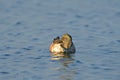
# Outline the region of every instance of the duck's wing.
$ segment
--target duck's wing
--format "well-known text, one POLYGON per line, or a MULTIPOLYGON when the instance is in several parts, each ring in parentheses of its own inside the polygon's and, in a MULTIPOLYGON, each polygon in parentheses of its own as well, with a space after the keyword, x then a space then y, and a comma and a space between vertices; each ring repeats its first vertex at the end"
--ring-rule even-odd
POLYGON ((64 47, 65 52, 70 53, 75 53, 76 51, 74 44, 72 43, 70 48, 66 49, 64 47))

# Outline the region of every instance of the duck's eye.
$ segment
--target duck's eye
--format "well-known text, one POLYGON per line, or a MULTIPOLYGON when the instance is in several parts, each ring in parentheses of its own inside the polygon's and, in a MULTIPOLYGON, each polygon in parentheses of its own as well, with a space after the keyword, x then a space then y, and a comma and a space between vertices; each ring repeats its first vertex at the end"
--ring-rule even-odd
POLYGON ((56 38, 56 39, 60 39, 58 35, 56 38))
POLYGON ((54 37, 54 40, 60 39, 58 35, 55 39, 54 37))

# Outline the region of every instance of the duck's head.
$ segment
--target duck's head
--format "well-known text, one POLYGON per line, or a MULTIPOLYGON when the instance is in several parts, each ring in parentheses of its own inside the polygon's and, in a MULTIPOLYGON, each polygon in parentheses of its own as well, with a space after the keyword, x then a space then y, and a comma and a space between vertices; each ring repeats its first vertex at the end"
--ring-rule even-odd
POLYGON ((63 43, 63 47, 66 48, 70 48, 72 43, 72 39, 71 34, 70 36, 67 32, 66 34, 63 34, 61 39, 63 43))
POLYGON ((60 41, 59 35, 58 37, 54 38, 53 43, 56 44, 62 44, 63 43, 61 39, 60 41))

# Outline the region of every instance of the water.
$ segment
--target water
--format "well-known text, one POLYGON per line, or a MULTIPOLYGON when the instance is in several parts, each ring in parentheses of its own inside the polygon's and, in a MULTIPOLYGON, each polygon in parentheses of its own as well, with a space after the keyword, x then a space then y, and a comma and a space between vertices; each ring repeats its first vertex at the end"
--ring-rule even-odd
POLYGON ((120 41, 120 0, 98 0, 100 1, 92 0, 69 0, 71 1, 65 0, 11 0, 0 0, 0 80, 120 80, 120 41), (65 33, 68 33, 72 35, 76 48, 77 52, 75 54, 72 58, 67 58, 59 60, 52 60, 50 54, 49 50, 49 46, 54 37, 59 36, 65 33))

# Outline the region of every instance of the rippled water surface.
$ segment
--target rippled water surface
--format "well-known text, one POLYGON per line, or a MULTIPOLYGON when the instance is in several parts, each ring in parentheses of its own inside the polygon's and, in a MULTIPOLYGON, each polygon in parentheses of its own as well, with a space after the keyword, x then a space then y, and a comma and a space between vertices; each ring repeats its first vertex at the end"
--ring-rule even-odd
POLYGON ((120 80, 120 0, 0 0, 0 80, 120 80), (77 51, 76 51, 75 55, 70 58, 65 58, 58 60, 53 60, 50 55, 49 46, 55 36, 60 36, 65 33, 68 33, 72 35, 75 46, 77 51))

